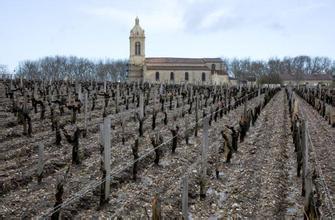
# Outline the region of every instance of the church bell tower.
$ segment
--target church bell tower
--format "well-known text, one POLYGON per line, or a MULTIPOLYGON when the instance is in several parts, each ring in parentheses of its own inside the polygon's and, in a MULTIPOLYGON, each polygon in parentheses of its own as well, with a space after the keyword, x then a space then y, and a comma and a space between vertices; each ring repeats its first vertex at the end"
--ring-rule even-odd
POLYGON ((135 26, 131 29, 130 34, 129 40, 130 44, 130 54, 128 68, 129 66, 128 73, 128 81, 133 81, 142 80, 143 78, 143 68, 145 60, 145 37, 144 30, 140 27, 139 23, 139 19, 140 18, 136 17, 135 22, 135 26))

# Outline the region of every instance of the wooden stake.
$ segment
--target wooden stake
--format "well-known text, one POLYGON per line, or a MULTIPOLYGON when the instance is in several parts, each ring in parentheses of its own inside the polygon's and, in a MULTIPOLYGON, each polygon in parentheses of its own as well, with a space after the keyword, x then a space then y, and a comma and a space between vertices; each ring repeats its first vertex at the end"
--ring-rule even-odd
POLYGON ((44 145, 40 143, 39 145, 38 143, 38 165, 37 169, 38 183, 40 183, 42 179, 42 175, 44 164, 44 145))
POLYGON ((139 104, 140 110, 140 115, 139 115, 141 120, 142 119, 144 118, 144 103, 143 94, 141 91, 140 96, 140 104, 139 102, 140 106, 139 104))
POLYGON ((207 171, 207 160, 208 142, 208 119, 206 116, 203 120, 203 137, 201 153, 201 169, 200 173, 201 177, 200 184, 200 197, 203 198, 206 196, 206 192, 205 187, 207 171))
POLYGON ((106 172, 105 191, 105 199, 107 200, 109 196, 110 190, 110 182, 111 164, 111 130, 111 122, 110 117, 105 117, 104 120, 103 130, 104 132, 103 138, 104 144, 104 163, 106 172))
POLYGON ((87 126, 88 128, 87 124, 87 120, 88 114, 87 115, 88 107, 88 96, 87 92, 85 92, 84 101, 84 117, 85 135, 87 135, 87 126))
POLYGON ((182 179, 182 215, 184 220, 188 220, 188 177, 186 174, 182 179))

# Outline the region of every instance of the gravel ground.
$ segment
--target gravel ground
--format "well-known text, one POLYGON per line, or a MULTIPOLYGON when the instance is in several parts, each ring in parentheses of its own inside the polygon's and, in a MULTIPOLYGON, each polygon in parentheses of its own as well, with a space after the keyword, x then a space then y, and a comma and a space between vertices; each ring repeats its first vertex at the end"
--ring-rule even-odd
POLYGON ((299 101, 301 109, 300 110, 302 114, 306 120, 310 136, 309 147, 311 151, 310 157, 317 172, 318 176, 316 180, 317 185, 321 192, 321 199, 322 203, 321 208, 321 215, 326 219, 335 219, 335 209, 334 205, 335 201, 335 150, 334 152, 335 144, 335 128, 332 128, 328 123, 316 110, 300 97, 297 96, 299 101), (333 213, 333 216, 330 215, 333 213))
MULTIPOLYGON (((200 128, 198 137, 192 137, 190 146, 181 139, 175 154, 171 154, 171 144, 164 146, 164 154, 158 167, 152 163, 153 154, 139 164, 138 181, 131 180, 130 169, 113 176, 109 204, 98 210, 99 198, 99 189, 94 189, 77 201, 62 210, 63 217, 80 219, 99 218, 147 219, 151 214, 151 201, 154 194, 158 193, 162 202, 162 210, 164 219, 181 219, 181 201, 180 178, 187 172, 189 176, 189 218, 194 219, 303 219, 303 199, 301 195, 301 179, 296 176, 296 157, 290 129, 291 124, 285 92, 281 89, 262 110, 254 126, 251 126, 244 141, 239 144, 238 152, 234 154, 230 164, 226 163, 224 158, 216 152, 222 141, 220 131, 227 125, 238 127, 238 120, 243 111, 243 104, 211 125, 209 129, 209 146, 206 199, 199 199, 199 162, 202 139, 202 128, 200 128), (215 168, 217 159, 220 163, 219 180, 215 175, 215 168)), ((0 128, 0 138, 4 138, 0 151, 0 158, 3 162, 0 168, 0 180, 7 178, 19 179, 25 175, 31 178, 24 185, 18 185, 0 197, 0 218, 17 218, 38 216, 50 209, 54 203, 54 190, 57 177, 63 173, 71 158, 70 152, 71 146, 65 142, 59 149, 53 146, 54 137, 47 130, 48 124, 39 123, 34 125, 40 129, 31 141, 24 137, 6 137, 8 131, 5 127, 0 128), (37 184, 34 176, 37 154, 36 150, 26 151, 41 140, 45 140, 48 164, 49 170, 41 185, 37 184), (18 169, 21 164, 25 165, 18 169)), ((301 99, 301 110, 306 116, 313 146, 311 157, 315 156, 312 161, 319 164, 332 201, 334 204, 335 180, 334 148, 335 144, 335 129, 330 127, 314 109, 301 99)), ((80 166, 73 166, 65 190, 64 201, 89 184, 100 179, 100 157, 98 144, 99 132, 96 125, 100 122, 100 110, 92 113, 93 119, 89 137, 82 139, 84 160, 80 166)), ((130 119, 127 123, 127 137, 126 144, 122 146, 119 126, 112 133, 112 137, 116 138, 112 144, 112 170, 116 170, 132 160, 131 149, 137 129, 137 123, 130 119)), ((151 149, 150 140, 151 121, 150 117, 146 120, 145 127, 147 131, 139 149, 140 155, 151 149)), ((168 126, 163 126, 161 112, 157 119, 158 128, 166 141, 172 137, 168 126)), ((322 213, 327 219, 330 215, 327 193, 322 190, 322 213)), ((248 108, 253 108, 260 102, 256 98, 248 102, 248 108)), ((172 125, 178 124, 183 131, 185 123, 183 118, 179 118, 172 125)), ((6 103, 0 99, 2 113, 6 103)), ((15 133, 19 126, 14 126, 10 131, 15 133)), ((10 117, 0 125, 4 125, 14 117, 10 117)), ((189 119, 190 123, 194 121, 194 114, 189 119)), ((322 188, 322 181, 319 177, 317 180, 322 188)))

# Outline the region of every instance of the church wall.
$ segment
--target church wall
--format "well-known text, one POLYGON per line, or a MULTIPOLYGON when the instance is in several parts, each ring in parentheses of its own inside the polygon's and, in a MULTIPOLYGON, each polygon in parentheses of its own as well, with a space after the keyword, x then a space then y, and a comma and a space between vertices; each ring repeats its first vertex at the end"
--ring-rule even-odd
POLYGON ((189 78, 190 79, 186 82, 197 84, 199 82, 201 85, 202 81, 202 73, 205 72, 206 76, 206 81, 203 83, 208 84, 210 84, 212 79, 210 71, 197 71, 198 70, 193 71, 189 71, 181 70, 183 71, 177 70, 179 71, 165 70, 146 70, 144 76, 144 81, 149 82, 171 82, 170 79, 170 72, 174 72, 175 83, 181 83, 185 82, 185 72, 188 72, 189 78), (156 81, 156 72, 159 72, 159 81, 156 81))
POLYGON ((213 84, 219 85, 222 84, 228 84, 229 82, 229 76, 227 75, 221 75, 215 74, 212 76, 213 82, 213 84))
POLYGON ((215 64, 215 69, 218 70, 222 70, 223 68, 223 67, 222 63, 216 62, 217 63, 212 62, 208 63, 210 62, 206 62, 205 64, 210 70, 212 68, 212 64, 215 64))

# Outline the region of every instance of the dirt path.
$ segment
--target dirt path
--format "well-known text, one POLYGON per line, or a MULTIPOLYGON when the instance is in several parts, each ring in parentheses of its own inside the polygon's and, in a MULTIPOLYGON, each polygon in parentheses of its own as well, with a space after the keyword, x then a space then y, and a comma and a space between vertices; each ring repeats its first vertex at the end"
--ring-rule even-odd
POLYGON ((321 214, 328 218, 335 217, 335 209, 334 205, 335 201, 335 153, 334 149, 335 145, 335 128, 332 128, 316 110, 305 101, 299 97, 299 101, 301 108, 301 112, 307 121, 307 124, 310 135, 310 139, 312 143, 310 146, 311 153, 311 159, 316 167, 317 172, 319 176, 317 179, 318 186, 321 191, 321 198, 322 202, 321 209, 321 214), (330 215, 333 213, 333 216, 330 215))
POLYGON ((245 142, 239 145, 239 152, 233 159, 233 164, 227 165, 223 175, 221 183, 214 185, 214 190, 219 194, 224 193, 219 204, 220 209, 216 212, 212 216, 227 218, 237 216, 249 218, 263 219, 278 218, 276 219, 291 218, 297 219, 302 218, 302 210, 300 194, 300 179, 295 176, 295 158, 294 149, 290 132, 290 124, 286 100, 283 90, 270 101, 270 102, 262 111, 260 117, 253 128, 252 127, 245 142))

